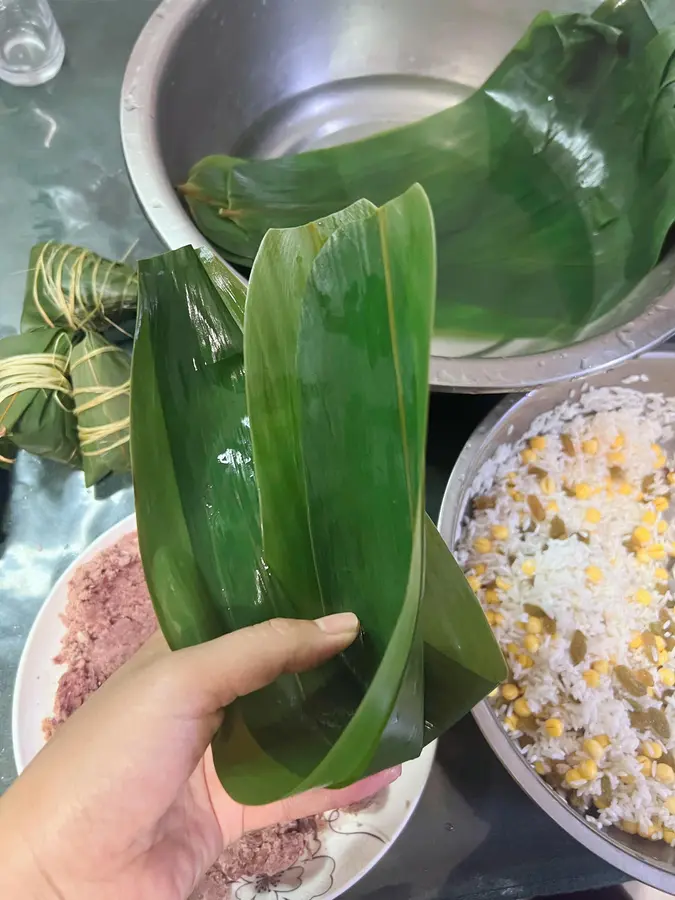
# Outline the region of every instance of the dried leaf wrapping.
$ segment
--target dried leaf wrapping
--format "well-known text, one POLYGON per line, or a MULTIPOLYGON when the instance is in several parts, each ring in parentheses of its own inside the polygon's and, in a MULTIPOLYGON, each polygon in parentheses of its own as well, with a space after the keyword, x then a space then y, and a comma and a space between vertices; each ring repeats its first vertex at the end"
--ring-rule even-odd
POLYGON ((365 202, 333 218, 293 232, 269 235, 256 263, 247 300, 233 277, 228 288, 245 314, 244 340, 220 286, 216 291, 193 250, 186 248, 140 264, 140 319, 132 370, 132 440, 139 535, 146 576, 163 630, 174 648, 195 643, 275 615, 310 616, 350 608, 359 614, 365 633, 346 654, 313 672, 283 679, 232 706, 213 744, 217 770, 228 791, 242 802, 264 803, 317 785, 346 783, 376 769, 411 757, 505 676, 504 662, 478 603, 422 506, 429 342, 433 307, 433 229, 424 194, 417 188, 376 212, 365 202), (390 477, 385 483, 372 472, 386 460, 390 477))
POLYGON ((433 207, 439 243, 439 290, 435 331, 569 340, 590 322, 615 309, 657 261, 675 214, 675 5, 657 0, 606 0, 593 16, 540 14, 527 33, 477 92, 461 104, 415 124, 354 143, 278 159, 243 160, 225 156, 208 156, 195 165, 182 189, 198 227, 230 260, 251 265, 265 232, 272 227, 289 227, 335 212, 362 196, 380 205, 418 181, 425 187, 433 207))
POLYGON ((77 432, 86 486, 93 485, 112 472, 127 472, 130 468, 129 425, 130 418, 129 411, 131 358, 126 351, 109 343, 105 338, 93 332, 87 332, 83 338, 73 349, 70 368, 77 423, 77 432))

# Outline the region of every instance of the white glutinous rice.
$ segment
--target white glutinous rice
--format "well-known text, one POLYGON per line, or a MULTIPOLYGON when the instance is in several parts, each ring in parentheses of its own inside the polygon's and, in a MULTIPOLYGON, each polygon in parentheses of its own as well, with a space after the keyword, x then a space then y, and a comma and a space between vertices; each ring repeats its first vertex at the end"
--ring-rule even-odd
POLYGON ((667 457, 675 420, 675 399, 623 387, 588 390, 537 419, 519 443, 501 446, 473 481, 471 514, 462 525, 456 556, 484 608, 510 667, 509 681, 490 698, 499 719, 537 772, 601 829, 614 824, 628 832, 675 845, 675 596, 672 575, 675 532, 669 518, 670 495, 675 475, 667 457))

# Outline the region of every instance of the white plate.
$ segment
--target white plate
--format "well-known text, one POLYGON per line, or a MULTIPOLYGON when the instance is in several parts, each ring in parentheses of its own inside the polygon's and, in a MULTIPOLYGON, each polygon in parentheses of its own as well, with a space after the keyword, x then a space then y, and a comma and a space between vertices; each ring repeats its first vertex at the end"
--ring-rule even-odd
MULTIPOLYGON (((262 878, 243 880, 232 887, 232 896, 237 900, 270 899, 281 900, 312 900, 317 897, 330 900, 339 896, 368 872, 387 851, 401 832, 414 811, 427 781, 434 758, 435 743, 425 749, 419 759, 405 763, 401 777, 388 790, 382 803, 355 814, 335 812, 328 817, 328 826, 308 853, 291 869, 274 879, 262 878)), ((52 714, 55 694, 60 676, 66 667, 54 665, 53 658, 58 654, 65 629, 61 617, 66 607, 68 586, 76 568, 136 529, 135 516, 131 515, 96 539, 58 580, 43 605, 33 625, 21 657, 14 691, 12 717, 14 755, 17 769, 20 773, 44 745, 42 721, 52 714)))

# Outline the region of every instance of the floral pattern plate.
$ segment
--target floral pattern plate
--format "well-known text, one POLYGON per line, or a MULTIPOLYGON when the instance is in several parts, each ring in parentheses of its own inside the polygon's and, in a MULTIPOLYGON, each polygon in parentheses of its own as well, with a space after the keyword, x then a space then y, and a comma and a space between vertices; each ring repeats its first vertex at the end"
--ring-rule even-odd
MULTIPOLYGON (((332 900, 352 886, 378 862, 402 831, 420 799, 433 763, 435 745, 429 745, 419 758, 404 765, 401 777, 368 807, 353 811, 334 811, 326 816, 326 822, 299 861, 291 868, 278 876, 243 879, 230 887, 232 900, 332 900)), ((51 715, 58 681, 64 669, 52 662, 59 651, 64 628, 60 617, 66 606, 68 584, 76 568, 136 529, 135 516, 129 516, 100 536, 61 576, 46 599, 33 625, 22 654, 14 690, 12 715, 14 756, 17 769, 20 773, 44 745, 42 721, 51 715)))

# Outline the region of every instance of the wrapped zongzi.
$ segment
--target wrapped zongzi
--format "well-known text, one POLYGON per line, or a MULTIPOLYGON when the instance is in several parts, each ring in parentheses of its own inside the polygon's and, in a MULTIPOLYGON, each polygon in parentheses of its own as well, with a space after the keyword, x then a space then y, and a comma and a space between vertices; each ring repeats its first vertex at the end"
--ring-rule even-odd
POLYGON ((43 327, 66 328, 73 332, 83 329, 104 331, 111 327, 129 337, 122 324, 134 317, 137 301, 137 275, 135 269, 123 263, 109 261, 84 248, 50 241, 32 247, 21 324, 22 332, 43 327))
POLYGON ((79 455, 71 385, 67 374, 71 351, 71 340, 66 332, 44 328, 24 334, 10 336, 0 340, 0 437, 8 439, 17 447, 46 458, 77 466, 80 460, 79 455))
POLYGON ((130 469, 129 431, 130 357, 126 351, 109 343, 105 338, 93 332, 86 332, 84 338, 73 348, 70 367, 80 452, 87 487, 94 484, 111 472, 124 472, 130 469))

